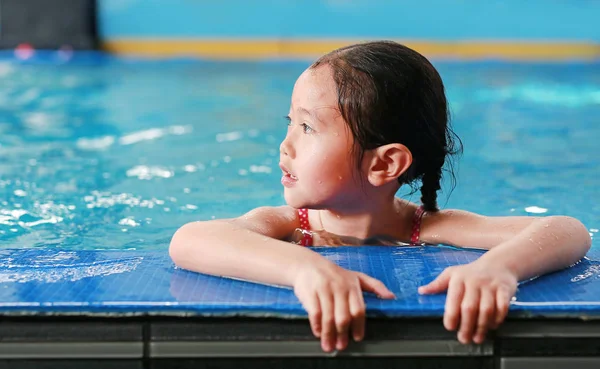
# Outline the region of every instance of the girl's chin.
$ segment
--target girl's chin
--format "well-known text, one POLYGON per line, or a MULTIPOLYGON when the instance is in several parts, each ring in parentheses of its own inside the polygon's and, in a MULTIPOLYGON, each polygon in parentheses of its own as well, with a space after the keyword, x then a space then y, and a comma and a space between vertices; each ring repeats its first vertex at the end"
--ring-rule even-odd
POLYGON ((286 189, 284 193, 284 197, 287 204, 287 205, 296 209, 311 208, 311 203, 310 203, 296 194, 292 193, 289 192, 293 192, 287 189, 286 189))
POLYGON ((284 198, 288 206, 298 209, 323 209, 328 208, 327 204, 328 204, 327 198, 323 198, 322 194, 314 193, 304 193, 300 192, 298 186, 293 188, 284 188, 284 198))
POLYGON ((289 196, 285 196, 285 200, 287 205, 296 209, 300 209, 305 208, 307 207, 307 203, 304 201, 299 201, 298 199, 290 198, 289 196))

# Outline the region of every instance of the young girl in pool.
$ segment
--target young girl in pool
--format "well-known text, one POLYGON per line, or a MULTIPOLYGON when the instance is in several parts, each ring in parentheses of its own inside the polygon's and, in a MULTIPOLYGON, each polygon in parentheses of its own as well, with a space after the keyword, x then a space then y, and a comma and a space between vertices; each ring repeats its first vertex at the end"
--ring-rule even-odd
POLYGON ((494 330, 503 320, 519 281, 572 265, 583 257, 592 244, 587 229, 577 220, 566 216, 532 217, 488 217, 458 210, 439 210, 436 201, 443 167, 449 156, 457 151, 448 122, 448 109, 443 83, 438 73, 426 58, 405 46, 392 42, 371 42, 341 48, 322 57, 301 74, 294 87, 288 118, 288 133, 280 147, 280 163, 286 206, 257 208, 238 218, 189 223, 178 229, 170 243, 170 256, 179 267, 199 272, 291 286, 308 313, 312 330, 325 351, 344 350, 350 335, 358 342, 364 336, 365 308, 362 291, 369 291, 387 299, 395 297, 381 282, 364 274, 344 269, 302 245, 364 244, 366 239, 380 236, 413 244, 442 244, 490 249, 473 263, 448 268, 432 282, 417 291, 422 294, 447 293, 443 323, 448 330, 458 330, 458 340, 463 343, 482 343, 489 328, 494 330), (412 184, 421 180, 421 206, 395 197, 400 186, 412 184))

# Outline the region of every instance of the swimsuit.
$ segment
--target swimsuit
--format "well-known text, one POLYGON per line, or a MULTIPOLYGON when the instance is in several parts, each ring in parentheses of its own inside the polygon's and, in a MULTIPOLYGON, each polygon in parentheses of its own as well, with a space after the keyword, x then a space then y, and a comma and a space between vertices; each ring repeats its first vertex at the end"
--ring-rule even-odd
MULTIPOLYGON (((298 243, 299 244, 305 246, 312 246, 313 242, 313 238, 308 219, 308 209, 298 209, 298 214, 300 222, 302 237, 298 243)), ((415 212, 413 217, 412 224, 412 231, 410 241, 410 245, 421 245, 420 238, 420 232, 422 219, 424 212, 423 206, 419 206, 415 212)))

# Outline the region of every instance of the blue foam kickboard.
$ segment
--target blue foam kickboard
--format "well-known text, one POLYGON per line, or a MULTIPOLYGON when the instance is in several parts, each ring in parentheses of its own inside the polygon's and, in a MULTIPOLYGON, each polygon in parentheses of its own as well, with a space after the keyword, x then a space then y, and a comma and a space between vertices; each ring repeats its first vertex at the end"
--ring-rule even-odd
MULTIPOLYGON (((307 315, 291 289, 271 286, 190 272, 176 268, 166 252, 106 251, 61 251, 46 249, 0 249, 0 314, 38 314, 57 313, 189 315, 206 315, 227 316, 232 315, 293 317, 307 315)), ((316 251, 345 268, 364 272, 384 282, 397 296, 397 300, 382 300, 366 293, 365 298, 369 315, 394 317, 409 316, 443 316, 445 294, 422 296, 417 293, 418 287, 434 279, 447 266, 471 262, 482 254, 477 250, 462 250, 446 247, 372 247, 315 248, 316 251)), ((587 258, 573 267, 521 284, 510 310, 511 315, 559 317, 568 316, 600 316, 600 262, 587 258)))

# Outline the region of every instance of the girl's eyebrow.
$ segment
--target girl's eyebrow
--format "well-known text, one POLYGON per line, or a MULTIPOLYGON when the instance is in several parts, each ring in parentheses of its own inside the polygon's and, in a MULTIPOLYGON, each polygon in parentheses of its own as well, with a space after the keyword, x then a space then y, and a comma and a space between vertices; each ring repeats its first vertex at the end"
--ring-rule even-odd
POLYGON ((319 123, 323 124, 323 123, 319 118, 315 112, 301 107, 295 109, 300 113, 309 115, 313 120, 319 123))

